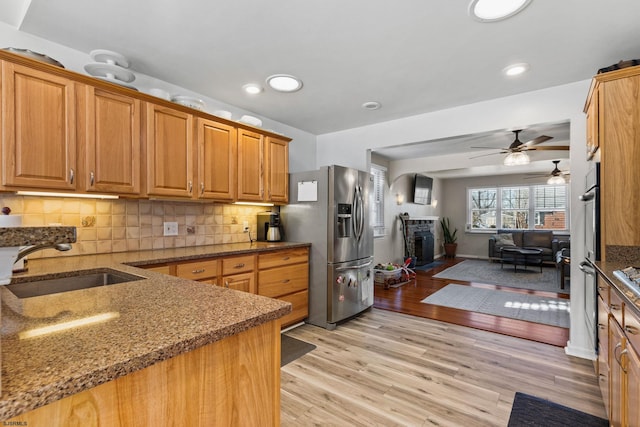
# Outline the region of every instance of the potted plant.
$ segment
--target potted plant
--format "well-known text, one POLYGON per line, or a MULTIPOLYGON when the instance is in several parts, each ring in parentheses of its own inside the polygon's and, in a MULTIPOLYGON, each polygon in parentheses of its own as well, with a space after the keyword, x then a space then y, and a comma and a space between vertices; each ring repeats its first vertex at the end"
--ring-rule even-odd
POLYGON ((448 217, 443 217, 440 221, 443 233, 444 241, 444 245, 445 257, 450 258, 454 258, 456 253, 457 247, 457 228, 451 229, 450 221, 448 217))

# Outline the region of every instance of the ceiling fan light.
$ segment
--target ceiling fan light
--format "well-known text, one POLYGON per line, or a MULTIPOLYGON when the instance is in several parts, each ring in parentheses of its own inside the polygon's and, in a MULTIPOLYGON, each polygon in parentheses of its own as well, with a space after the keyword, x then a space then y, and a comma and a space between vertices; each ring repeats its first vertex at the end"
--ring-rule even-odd
POLYGON ((504 166, 512 166, 525 165, 530 163, 530 158, 526 153, 517 151, 518 152, 513 152, 508 154, 505 158, 503 162, 504 166))
POLYGON ((554 175, 556 176, 552 176, 547 180, 547 184, 552 185, 561 185, 566 183, 566 182, 565 178, 561 175, 554 175))

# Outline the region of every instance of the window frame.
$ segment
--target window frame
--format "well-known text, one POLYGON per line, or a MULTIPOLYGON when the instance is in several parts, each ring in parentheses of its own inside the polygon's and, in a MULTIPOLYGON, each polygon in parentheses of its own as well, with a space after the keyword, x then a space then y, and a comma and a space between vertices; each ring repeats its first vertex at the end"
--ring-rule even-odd
POLYGON ((504 229, 503 218, 504 212, 518 210, 525 210, 528 212, 527 217, 527 222, 528 228, 519 228, 522 230, 547 230, 556 233, 567 233, 570 229, 570 187, 567 183, 556 185, 545 184, 537 183, 539 184, 521 185, 516 184, 495 186, 467 187, 466 191, 467 201, 467 232, 472 233, 494 233, 499 229, 504 229), (540 207, 536 207, 536 187, 552 188, 563 187, 565 192, 565 199, 564 208, 553 207, 555 211, 562 210, 565 212, 565 228, 561 229, 551 228, 536 228, 536 220, 540 212, 548 211, 550 208, 540 207), (525 209, 516 208, 512 209, 503 209, 503 190, 512 189, 522 189, 527 188, 529 192, 528 201, 528 207, 525 209), (484 191, 495 191, 495 209, 491 209, 473 208, 473 204, 472 195, 474 191, 484 191), (495 210, 496 226, 485 228, 473 228, 473 212, 478 210, 483 211, 490 211, 495 210))
POLYGON ((370 212, 371 216, 370 224, 373 230, 373 234, 374 238, 386 236, 385 215, 385 199, 387 175, 387 167, 377 164, 371 163, 370 168, 370 172, 373 177, 373 184, 371 190, 370 200, 371 206, 370 212))

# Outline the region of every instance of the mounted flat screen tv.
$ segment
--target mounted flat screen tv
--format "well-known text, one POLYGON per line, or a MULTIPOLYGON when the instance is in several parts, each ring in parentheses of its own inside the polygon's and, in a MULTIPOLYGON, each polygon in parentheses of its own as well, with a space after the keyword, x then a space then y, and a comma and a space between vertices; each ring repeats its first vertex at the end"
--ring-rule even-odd
POLYGON ((433 179, 424 175, 416 174, 414 180, 414 192, 413 203, 417 204, 426 205, 431 205, 433 179))

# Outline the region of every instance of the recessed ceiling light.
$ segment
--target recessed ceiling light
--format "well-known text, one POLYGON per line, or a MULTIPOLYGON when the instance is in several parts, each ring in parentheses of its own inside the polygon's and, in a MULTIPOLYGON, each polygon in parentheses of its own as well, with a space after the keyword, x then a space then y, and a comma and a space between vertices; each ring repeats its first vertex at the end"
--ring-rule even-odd
POLYGON ((529 64, 525 63, 516 63, 518 64, 513 64, 508 66, 503 69, 503 73, 507 76, 511 77, 520 75, 524 73, 529 70, 529 64))
POLYGON ((302 87, 302 81, 294 76, 283 74, 278 74, 270 76, 266 80, 268 85, 272 88, 277 91, 284 92, 294 92, 300 90, 302 87))
POLYGON ((242 89, 247 93, 253 95, 263 92, 263 88, 259 85, 253 83, 249 83, 242 86, 242 89))
POLYGON ((370 101, 362 104, 362 106, 364 109, 371 110, 376 110, 380 108, 381 108, 381 104, 379 102, 375 101, 370 101))
POLYGON ((470 3, 468 11, 470 15, 475 19, 481 22, 489 22, 498 21, 512 16, 523 10, 532 0, 474 0, 470 3))

